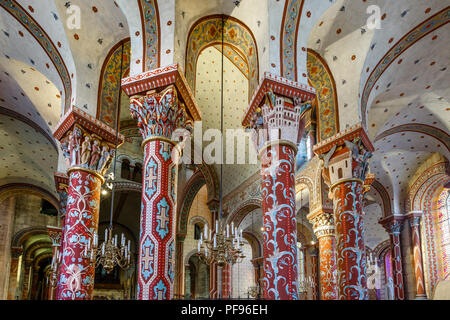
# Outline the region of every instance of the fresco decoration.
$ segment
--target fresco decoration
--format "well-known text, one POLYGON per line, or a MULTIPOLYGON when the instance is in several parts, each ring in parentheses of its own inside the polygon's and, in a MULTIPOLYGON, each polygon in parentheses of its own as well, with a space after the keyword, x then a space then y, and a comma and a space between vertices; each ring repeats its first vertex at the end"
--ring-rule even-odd
POLYGON ((158 7, 156 0, 139 0, 139 5, 141 14, 142 26, 145 26, 143 39, 144 43, 144 59, 145 63, 143 66, 143 72, 149 71, 160 67, 160 25, 158 7))
POLYGON ((61 79, 65 93, 65 104, 64 109, 65 111, 69 110, 72 93, 72 89, 71 78, 62 57, 57 48, 42 27, 31 17, 23 7, 14 0, 0 0, 0 5, 28 30, 45 51, 54 65, 61 79))
POLYGON ((186 51, 186 60, 185 69, 187 81, 193 92, 195 92, 195 82, 198 57, 203 50, 210 45, 222 43, 222 17, 224 22, 224 44, 227 44, 227 47, 235 47, 241 53, 241 57, 246 57, 248 62, 249 96, 249 102, 258 85, 259 77, 259 67, 257 45, 256 41, 250 29, 241 22, 235 18, 223 15, 213 15, 201 19, 192 27, 189 33, 186 51))
POLYGON ((96 174, 92 174, 85 171, 77 170, 71 172, 69 177, 70 185, 68 190, 67 211, 63 239, 63 255, 59 275, 57 296, 59 300, 92 300, 93 296, 95 269, 94 263, 83 257, 83 253, 89 241, 92 241, 93 233, 98 227, 101 181, 96 174))
POLYGON ((311 49, 308 49, 307 62, 308 78, 312 86, 316 89, 318 106, 317 116, 318 118, 317 134, 318 142, 322 141, 331 137, 339 132, 339 125, 338 102, 335 82, 332 74, 326 63, 320 55, 311 49))
POLYGON ((426 134, 435 138, 444 144, 445 144, 446 148, 450 151, 450 135, 446 132, 438 128, 429 125, 423 124, 403 124, 405 125, 400 125, 382 132, 375 138, 375 142, 376 142, 390 135, 403 132, 408 131, 416 132, 426 134))
POLYGON ((364 242, 364 234, 362 210, 363 201, 362 184, 356 181, 350 181, 338 184, 333 191, 334 214, 336 233, 337 280, 338 294, 338 299, 343 300, 367 300, 366 256, 364 242), (348 266, 352 266, 349 270, 348 266))
POLYGON ((217 44, 213 45, 213 47, 222 53, 223 51, 224 56, 230 60, 241 72, 248 80, 249 74, 249 65, 247 60, 243 54, 239 52, 240 51, 236 48, 228 45, 224 45, 224 50, 222 50, 222 45, 221 44, 217 44))
POLYGON ((389 50, 379 62, 370 75, 366 82, 361 98, 361 115, 363 124, 366 125, 368 109, 367 106, 370 95, 375 85, 378 80, 389 66, 394 61, 404 52, 418 41, 428 34, 447 24, 450 20, 450 7, 447 7, 429 18, 411 30, 406 34, 395 44, 389 50))
POLYGON ((449 189, 445 187, 437 198, 435 203, 436 205, 436 217, 435 217, 437 226, 436 226, 438 237, 438 243, 441 248, 440 253, 440 269, 441 279, 449 279, 450 270, 449 261, 450 263, 449 253, 449 226, 448 222, 449 217, 450 203, 449 189))
POLYGON ((285 5, 281 29, 280 44, 280 50, 281 76, 293 81, 297 81, 297 37, 299 24, 301 17, 304 1, 305 0, 288 0, 285 5))
POLYGON ((121 91, 121 69, 122 71, 122 78, 126 75, 130 67, 131 49, 131 43, 129 37, 115 45, 108 55, 104 63, 100 79, 97 112, 97 119, 114 128, 116 124, 117 107, 119 102, 119 94, 121 91), (122 55, 122 44, 123 46, 123 61, 121 67, 122 55))
POLYGON ((264 231, 263 232, 264 280, 264 298, 271 300, 298 300, 298 284, 297 277, 298 273, 297 256, 297 231, 295 201, 295 152, 290 146, 273 147, 267 147, 261 156, 261 171, 262 179, 261 183, 264 231), (271 159, 279 159, 272 163, 271 159))

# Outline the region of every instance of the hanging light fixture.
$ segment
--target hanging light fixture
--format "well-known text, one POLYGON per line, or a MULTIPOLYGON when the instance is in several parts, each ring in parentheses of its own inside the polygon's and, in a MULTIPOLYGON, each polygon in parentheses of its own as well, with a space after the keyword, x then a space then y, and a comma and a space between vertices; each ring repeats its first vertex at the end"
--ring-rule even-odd
MULTIPOLYGON (((97 231, 94 231, 92 244, 90 238, 82 257, 91 261, 95 261, 95 267, 102 265, 103 269, 109 274, 117 265, 123 269, 129 269, 131 262, 130 240, 127 241, 123 233, 121 235, 120 246, 118 243, 118 235, 113 235, 113 220, 114 198, 115 194, 114 185, 114 173, 116 172, 117 152, 117 146, 119 126, 121 95, 120 88, 117 108, 115 129, 116 131, 116 139, 114 153, 113 171, 106 176, 105 189, 101 190, 104 195, 108 193, 107 189, 111 190, 110 221, 109 227, 105 229, 105 241, 99 246, 97 231)), ((124 46, 122 42, 121 68, 120 71, 120 79, 122 78, 123 68, 123 54, 124 46)))
MULTIPOLYGON (((218 266, 222 267, 228 264, 233 264, 242 262, 245 257, 242 250, 243 245, 242 228, 239 233, 237 226, 236 228, 232 222, 231 226, 222 222, 223 210, 223 159, 221 159, 220 170, 220 198, 219 219, 216 220, 214 234, 212 230, 209 230, 205 224, 204 233, 202 233, 198 242, 198 250, 197 255, 199 256, 200 260, 208 264, 215 262, 218 266)), ((224 98, 223 96, 224 54, 224 17, 222 14, 222 26, 221 30, 222 42, 221 41, 222 49, 221 95, 221 131, 222 135, 221 144, 221 150, 223 155, 223 127, 224 117, 223 113, 224 109, 223 102, 224 98)))
MULTIPOLYGON (((308 288, 314 289, 317 285, 312 276, 306 276, 304 273, 304 268, 302 271, 302 276, 299 280, 298 290, 299 294, 306 294, 308 288)), ((303 187, 300 191, 301 195, 300 203, 300 207, 301 229, 301 233, 303 236, 303 215, 301 211, 301 209, 303 206, 303 199, 302 195, 303 191, 303 187)), ((299 249, 303 249, 303 245, 300 241, 297 245, 299 249)), ((315 241, 311 241, 311 246, 315 245, 315 241)), ((305 255, 303 255, 303 265, 305 262, 305 255)))

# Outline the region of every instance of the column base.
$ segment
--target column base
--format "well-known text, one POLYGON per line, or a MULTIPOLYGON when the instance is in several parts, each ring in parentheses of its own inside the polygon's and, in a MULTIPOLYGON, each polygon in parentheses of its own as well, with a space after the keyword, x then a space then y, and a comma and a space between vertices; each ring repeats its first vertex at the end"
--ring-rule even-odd
POLYGON ((414 300, 428 300, 428 297, 425 295, 417 295, 414 300))

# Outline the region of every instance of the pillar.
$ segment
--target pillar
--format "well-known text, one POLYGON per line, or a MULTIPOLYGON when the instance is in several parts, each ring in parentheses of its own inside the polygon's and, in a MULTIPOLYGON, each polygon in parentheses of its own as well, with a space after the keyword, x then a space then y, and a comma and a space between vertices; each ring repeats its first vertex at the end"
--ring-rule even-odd
POLYGON ((404 287, 403 271, 401 249, 400 234, 403 224, 404 216, 390 216, 379 221, 383 226, 389 234, 390 238, 391 246, 391 257, 393 270, 394 286, 394 296, 395 300, 405 300, 404 287))
POLYGON ((185 273, 183 272, 184 264, 183 258, 184 252, 184 243, 185 235, 176 235, 176 266, 175 264, 176 269, 175 273, 176 277, 176 281, 174 285, 174 289, 175 293, 174 295, 175 299, 182 299, 184 291, 184 296, 188 295, 187 294, 185 286, 185 273))
POLYGON ((232 265, 230 264, 226 264, 221 268, 222 276, 222 298, 225 299, 231 299, 232 297, 232 265))
POLYGON ((189 265, 185 265, 185 299, 192 299, 191 294, 191 280, 190 271, 190 267, 189 265))
POLYGON ((8 287, 7 300, 15 300, 16 298, 16 293, 18 285, 18 275, 20 271, 19 269, 19 265, 20 257, 23 253, 23 248, 14 247, 12 248, 11 249, 11 260, 9 276, 9 283, 8 287))
POLYGON ((32 282, 32 274, 33 270, 32 267, 32 263, 33 261, 29 259, 26 259, 24 263, 24 274, 22 290, 22 295, 21 299, 24 300, 29 300, 30 298, 30 293, 32 282))
POLYGON ((62 240, 63 251, 62 260, 59 271, 59 282, 57 296, 57 300, 91 300, 94 286, 95 264, 95 257, 91 259, 84 256, 84 250, 90 240, 92 244, 93 233, 98 230, 99 208, 101 187, 105 180, 103 176, 110 167, 115 147, 120 145, 124 139, 122 135, 118 134, 111 128, 76 107, 72 107, 61 120, 54 134, 55 138, 60 141, 62 151, 66 160, 68 180, 66 215, 62 240))
POLYGON ((262 281, 264 276, 263 263, 264 260, 263 257, 259 257, 252 260, 251 261, 254 267, 255 277, 255 284, 258 290, 257 293, 257 297, 255 298, 259 299, 262 297, 262 293, 261 288, 262 290, 263 283, 262 281))
POLYGON ((242 123, 245 128, 252 131, 252 139, 261 161, 263 222, 264 228, 263 237, 264 275, 264 298, 276 300, 298 300, 297 232, 295 200, 295 163, 298 145, 303 136, 305 122, 303 116, 306 110, 311 109, 311 104, 303 102, 314 98, 314 89, 265 72, 263 80, 253 98, 242 123))
POLYGON ((57 291, 56 288, 58 272, 57 265, 58 267, 58 258, 57 260, 58 255, 61 251, 61 243, 62 229, 57 227, 47 226, 47 231, 52 242, 52 263, 51 268, 49 272, 48 294, 47 299, 50 300, 55 300, 57 291))
POLYGON ((11 254, 12 254, 10 246, 13 230, 16 199, 14 196, 9 196, 0 201, 0 300, 4 300, 8 297, 8 293, 7 289, 9 280, 7 276, 8 274, 8 265, 10 262, 10 270, 13 266, 13 260, 11 254))
POLYGON ((323 159, 323 174, 325 181, 330 187, 329 197, 333 199, 333 216, 335 228, 336 244, 337 282, 338 300, 367 300, 366 256, 364 242, 363 203, 363 193, 365 189, 365 180, 368 173, 368 161, 374 149, 361 123, 359 123, 316 145, 313 150, 323 159))
POLYGON ((311 268, 312 271, 311 274, 313 284, 312 291, 312 300, 319 300, 319 293, 318 272, 318 251, 315 247, 310 250, 311 268))
POLYGON ((336 271, 337 271, 336 260, 336 253, 335 230, 333 216, 332 212, 326 212, 321 209, 307 216, 311 224, 312 222, 314 232, 318 240, 319 252, 320 284, 321 300, 337 300, 336 271))
POLYGON ((425 285, 423 268, 422 251, 420 232, 420 220, 423 212, 412 212, 407 215, 411 230, 411 242, 413 250, 413 259, 415 275, 416 289, 416 299, 427 299, 425 285))
POLYGON ((176 144, 187 131, 182 131, 180 138, 175 138, 174 134, 176 129, 184 129, 187 124, 200 119, 198 108, 184 77, 180 72, 177 64, 144 73, 136 77, 127 78, 122 80, 122 87, 130 98, 130 111, 133 118, 137 120, 139 129, 144 141, 142 145, 144 155, 142 201, 141 206, 138 275, 138 287, 137 300, 164 300, 173 299, 174 293, 175 261, 175 213, 177 182, 177 163, 180 155, 180 151, 176 144))

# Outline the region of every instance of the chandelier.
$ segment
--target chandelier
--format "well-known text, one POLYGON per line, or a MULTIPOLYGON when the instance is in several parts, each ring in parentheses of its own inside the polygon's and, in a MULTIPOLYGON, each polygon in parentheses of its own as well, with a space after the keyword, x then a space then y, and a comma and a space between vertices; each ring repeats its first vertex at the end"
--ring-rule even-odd
POLYGON ((99 247, 98 242, 98 235, 95 231, 94 234, 92 244, 90 239, 83 254, 83 258, 93 261, 95 260, 95 267, 102 265, 104 270, 109 274, 114 269, 116 265, 124 269, 129 269, 131 260, 130 243, 130 239, 126 245, 126 239, 123 233, 121 235, 121 239, 120 246, 118 246, 118 235, 113 236, 113 230, 111 226, 105 230, 105 240, 99 247))
POLYGON ((241 263, 245 257, 242 250, 243 245, 242 230, 238 234, 238 229, 234 227, 234 223, 226 225, 226 229, 221 223, 219 229, 219 221, 216 221, 214 236, 212 230, 208 230, 207 226, 205 225, 204 233, 200 233, 200 238, 198 242, 198 250, 197 255, 199 256, 200 260, 208 264, 215 262, 218 266, 222 267, 229 264, 241 263))

